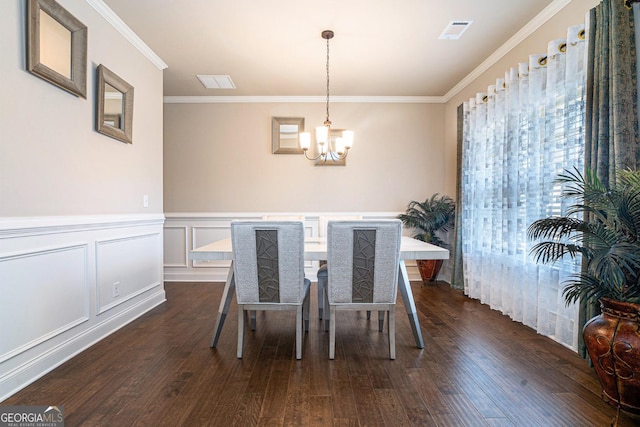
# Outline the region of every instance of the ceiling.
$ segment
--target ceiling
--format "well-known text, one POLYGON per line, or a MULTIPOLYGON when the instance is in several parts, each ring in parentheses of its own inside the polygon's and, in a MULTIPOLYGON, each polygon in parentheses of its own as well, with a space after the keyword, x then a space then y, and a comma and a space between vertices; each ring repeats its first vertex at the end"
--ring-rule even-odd
POLYGON ((326 91, 326 41, 320 36, 323 30, 332 29, 336 35, 330 42, 330 96, 444 96, 546 8, 561 3, 566 5, 567 0, 353 0, 345 1, 271 0, 102 0, 169 66, 164 71, 164 96, 323 96, 326 91), (205 89, 197 78, 196 74, 214 74, 231 75, 236 89, 205 89), (469 20, 473 22, 459 40, 438 40, 442 31, 452 20, 469 20))

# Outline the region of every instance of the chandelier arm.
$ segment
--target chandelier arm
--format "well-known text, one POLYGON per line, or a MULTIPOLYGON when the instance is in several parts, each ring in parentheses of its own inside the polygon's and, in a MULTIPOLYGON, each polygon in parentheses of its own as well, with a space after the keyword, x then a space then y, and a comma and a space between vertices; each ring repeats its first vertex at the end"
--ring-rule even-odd
POLYGON ((348 154, 348 149, 345 149, 345 152, 341 155, 336 152, 332 151, 329 151, 328 153, 328 157, 330 157, 332 161, 337 162, 337 161, 341 161, 347 158, 348 154))
POLYGON ((322 154, 317 155, 319 156, 313 157, 309 157, 307 153, 308 150, 304 150, 304 154, 307 159, 310 160, 315 161, 321 158, 322 156, 322 154))

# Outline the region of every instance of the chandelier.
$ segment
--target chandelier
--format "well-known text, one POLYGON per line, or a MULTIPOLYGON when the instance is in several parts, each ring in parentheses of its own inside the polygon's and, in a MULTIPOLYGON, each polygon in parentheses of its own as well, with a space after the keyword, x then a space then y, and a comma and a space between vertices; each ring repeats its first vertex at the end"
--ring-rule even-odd
POLYGON ((317 146, 317 155, 311 158, 308 153, 311 143, 311 134, 303 131, 300 135, 300 145, 307 159, 316 161, 316 163, 325 163, 329 161, 336 163, 340 162, 346 158, 349 150, 352 146, 354 137, 354 132, 349 130, 342 130, 340 134, 336 129, 332 132, 329 112, 330 90, 329 63, 329 40, 334 37, 334 32, 330 30, 326 30, 321 33, 322 38, 326 39, 327 46, 326 67, 326 119, 323 126, 316 127, 315 135, 317 146))

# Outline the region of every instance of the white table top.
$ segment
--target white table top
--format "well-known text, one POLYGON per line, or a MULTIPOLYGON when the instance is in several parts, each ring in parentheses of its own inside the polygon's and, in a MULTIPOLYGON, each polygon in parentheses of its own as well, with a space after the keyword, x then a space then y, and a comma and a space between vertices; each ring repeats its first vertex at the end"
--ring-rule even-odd
MULTIPOLYGON (((412 237, 402 236, 400 257, 402 260, 433 259, 449 259, 449 251, 443 248, 411 238, 412 237)), ((190 252, 189 256, 191 260, 232 260, 232 252, 231 239, 227 238, 195 249, 190 252)), ((305 241, 305 259, 314 261, 317 260, 325 260, 327 256, 327 248, 325 239, 315 238, 307 238, 305 241)))

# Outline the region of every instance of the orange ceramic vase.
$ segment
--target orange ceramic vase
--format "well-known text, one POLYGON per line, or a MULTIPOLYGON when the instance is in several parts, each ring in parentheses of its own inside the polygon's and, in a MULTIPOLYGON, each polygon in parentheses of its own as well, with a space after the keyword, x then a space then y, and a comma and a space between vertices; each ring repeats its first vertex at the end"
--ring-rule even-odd
POLYGON ((417 260, 416 262, 423 282, 432 282, 436 279, 443 264, 443 260, 417 260))
POLYGON ((600 301, 602 313, 589 321, 584 327, 583 334, 587 349, 603 389, 603 398, 616 407, 633 412, 640 413, 640 304, 623 302, 602 298, 600 301))

